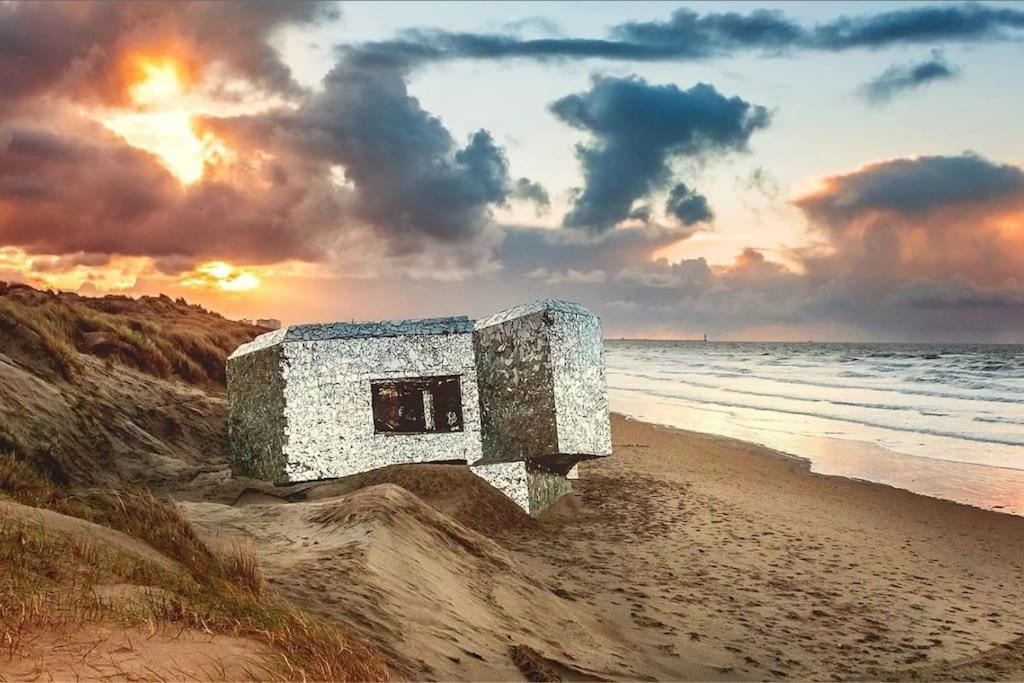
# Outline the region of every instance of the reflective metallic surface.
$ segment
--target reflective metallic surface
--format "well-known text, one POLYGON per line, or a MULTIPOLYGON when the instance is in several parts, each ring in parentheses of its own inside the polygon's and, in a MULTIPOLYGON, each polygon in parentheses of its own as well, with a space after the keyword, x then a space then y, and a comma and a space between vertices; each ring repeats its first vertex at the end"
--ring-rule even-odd
POLYGON ((566 476, 579 461, 612 453, 600 321, 579 304, 543 299, 489 317, 474 325, 467 317, 416 320, 291 326, 263 335, 237 349, 227 360, 232 460, 235 473, 283 482, 342 477, 392 464, 460 460, 530 513, 537 514, 572 488, 566 476), (418 403, 406 395, 424 383, 394 381, 441 377, 459 384, 450 397, 427 389, 418 403), (461 397, 461 416, 453 409, 441 430, 432 410, 429 420, 423 411, 437 400, 457 401, 461 397), (373 386, 395 387, 395 405, 380 406, 374 419, 373 386), (378 430, 388 415, 402 430, 378 430))

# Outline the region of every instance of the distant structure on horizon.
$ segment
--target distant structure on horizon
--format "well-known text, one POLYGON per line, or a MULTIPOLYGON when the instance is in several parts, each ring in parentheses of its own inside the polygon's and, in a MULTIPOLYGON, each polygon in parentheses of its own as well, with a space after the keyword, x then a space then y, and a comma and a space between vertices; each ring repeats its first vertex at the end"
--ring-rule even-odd
POLYGON ((292 325, 260 336, 235 350, 228 358, 229 429, 234 472, 280 483, 342 477, 398 463, 459 461, 535 516, 568 492, 580 461, 612 454, 600 320, 580 304, 548 299, 513 308, 475 322, 464 316, 418 320, 292 325))

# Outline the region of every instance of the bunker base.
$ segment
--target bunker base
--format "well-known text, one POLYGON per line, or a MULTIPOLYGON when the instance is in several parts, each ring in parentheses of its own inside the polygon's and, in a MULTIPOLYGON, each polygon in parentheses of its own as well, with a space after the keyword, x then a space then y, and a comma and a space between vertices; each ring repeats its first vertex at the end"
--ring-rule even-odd
POLYGON ((553 504, 563 496, 572 492, 572 484, 566 476, 535 468, 529 461, 513 461, 515 462, 472 465, 470 470, 507 496, 532 516, 537 516, 553 504))

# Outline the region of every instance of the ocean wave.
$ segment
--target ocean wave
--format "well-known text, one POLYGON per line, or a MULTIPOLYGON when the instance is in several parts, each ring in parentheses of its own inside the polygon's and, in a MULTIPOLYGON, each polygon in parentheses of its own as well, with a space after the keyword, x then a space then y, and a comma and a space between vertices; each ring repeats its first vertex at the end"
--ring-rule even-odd
MULTIPOLYGON (((910 386, 893 386, 892 377, 879 377, 879 384, 838 382, 825 379, 816 379, 812 380, 789 376, 769 375, 756 374, 749 370, 745 373, 729 372, 692 372, 688 370, 674 370, 669 373, 675 376, 710 376, 723 379, 734 378, 745 378, 769 381, 786 384, 835 389, 844 389, 885 392, 915 396, 974 401, 984 401, 1000 403, 1019 403, 1024 401, 1024 392, 1016 391, 998 383, 974 383, 969 386, 951 387, 946 391, 929 390, 910 386), (986 393, 979 396, 978 391, 1000 391, 1000 393, 986 393)), ((908 382, 915 382, 914 378, 903 378, 908 382)), ((944 384, 940 382, 929 382, 929 384, 944 384)))
POLYGON ((1020 425, 1024 426, 1024 420, 1017 420, 1010 418, 994 416, 990 417, 986 416, 974 416, 973 421, 986 423, 1020 425))
POLYGON ((663 392, 638 389, 626 389, 624 390, 677 401, 699 407, 705 403, 737 409, 750 410, 817 418, 899 432, 919 434, 955 439, 985 444, 992 444, 1008 446, 1024 446, 1024 433, 1016 437, 1008 437, 998 435, 910 426, 905 422, 894 423, 876 420, 841 417, 821 412, 788 409, 778 405, 770 407, 739 402, 717 400, 703 401, 663 392))

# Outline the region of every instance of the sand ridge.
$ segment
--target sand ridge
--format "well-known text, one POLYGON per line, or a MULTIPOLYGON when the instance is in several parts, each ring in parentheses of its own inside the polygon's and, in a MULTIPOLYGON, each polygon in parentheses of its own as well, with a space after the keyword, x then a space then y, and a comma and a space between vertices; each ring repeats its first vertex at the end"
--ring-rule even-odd
POLYGON ((1020 678, 1020 638, 1024 636, 1024 542, 1024 520, 872 484, 810 475, 805 464, 741 442, 658 427, 613 416, 614 457, 583 464, 576 492, 536 520, 519 515, 462 465, 402 466, 346 480, 247 492, 235 504, 187 503, 188 515, 211 537, 250 536, 276 589, 306 610, 356 626, 394 658, 399 675, 435 679, 597 679, 664 680, 1020 678))

